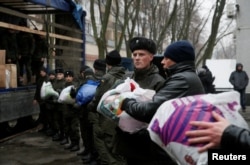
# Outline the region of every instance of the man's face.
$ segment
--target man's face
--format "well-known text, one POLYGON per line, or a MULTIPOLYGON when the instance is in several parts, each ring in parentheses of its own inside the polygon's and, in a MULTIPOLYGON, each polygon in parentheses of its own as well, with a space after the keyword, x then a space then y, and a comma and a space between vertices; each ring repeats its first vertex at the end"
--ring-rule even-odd
POLYGON ((144 69, 149 67, 151 62, 153 59, 153 54, 152 54, 146 50, 135 50, 132 54, 132 55, 134 66, 137 69, 144 69))
POLYGON ((50 74, 49 77, 50 80, 54 80, 55 79, 55 75, 54 74, 50 74))
POLYGON ((240 66, 237 66, 237 70, 242 70, 242 66, 238 65, 240 66))
POLYGON ((40 73, 41 77, 45 77, 46 76, 46 72, 45 72, 41 70, 40 73))
POLYGON ((62 80, 64 78, 64 74, 62 73, 57 73, 56 77, 58 81, 59 80, 62 80))
POLYGON ((68 75, 68 76, 65 77, 65 81, 68 82, 72 82, 73 81, 73 77, 68 75))
POLYGON ((161 64, 162 64, 164 69, 167 69, 171 67, 173 65, 177 63, 175 62, 169 58, 164 57, 161 62, 161 64))

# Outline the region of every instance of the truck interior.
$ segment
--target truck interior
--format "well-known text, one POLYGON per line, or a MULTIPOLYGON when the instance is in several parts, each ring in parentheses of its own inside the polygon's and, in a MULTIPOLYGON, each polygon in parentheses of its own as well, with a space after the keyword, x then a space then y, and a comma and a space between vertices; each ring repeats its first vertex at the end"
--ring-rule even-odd
MULTIPOLYGON (((78 73, 81 66, 85 64, 85 18, 86 14, 84 10, 72 0, 0 0, 0 36, 7 28, 19 32, 21 31, 30 33, 34 35, 40 35, 46 37, 48 50, 46 63, 44 65, 50 70, 54 69, 57 67, 61 67, 72 70, 78 73), (20 26, 19 22, 24 19, 27 23, 27 26, 20 26)), ((35 90, 35 85, 29 86, 22 86, 14 88, 0 88, 0 128, 4 127, 8 127, 9 130, 16 127, 19 119, 27 117, 34 121, 38 121, 40 109, 38 105, 33 105, 33 101, 35 90)))

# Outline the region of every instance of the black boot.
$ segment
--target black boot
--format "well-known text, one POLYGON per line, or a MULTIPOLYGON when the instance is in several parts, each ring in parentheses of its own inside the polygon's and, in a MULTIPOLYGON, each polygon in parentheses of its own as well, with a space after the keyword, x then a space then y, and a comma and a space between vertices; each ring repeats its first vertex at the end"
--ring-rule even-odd
POLYGON ((68 138, 69 137, 65 137, 61 140, 60 144, 63 145, 68 144, 69 143, 68 138))
POLYGON ((96 157, 92 154, 90 153, 82 157, 83 164, 97 164, 96 159, 96 157))
POLYGON ((53 141, 60 141, 64 138, 63 137, 60 133, 56 133, 52 138, 53 141))
POLYGON ((71 143, 65 146, 64 149, 69 150, 75 145, 71 142, 71 143))
POLYGON ((84 163, 89 162, 92 160, 92 157, 91 153, 87 153, 87 154, 81 157, 81 159, 82 159, 84 163))
POLYGON ((80 150, 79 143, 74 143, 73 147, 69 150, 72 152, 80 150))
POLYGON ((77 155, 80 156, 84 156, 88 154, 90 152, 85 148, 84 150, 77 152, 77 155))
POLYGON ((56 134, 54 130, 51 128, 46 131, 47 136, 54 136, 56 134))

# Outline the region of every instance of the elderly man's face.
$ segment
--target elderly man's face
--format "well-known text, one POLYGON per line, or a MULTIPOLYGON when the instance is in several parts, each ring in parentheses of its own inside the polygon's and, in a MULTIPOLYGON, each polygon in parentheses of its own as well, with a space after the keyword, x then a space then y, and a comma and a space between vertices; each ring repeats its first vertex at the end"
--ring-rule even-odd
POLYGON ((151 62, 153 59, 153 54, 149 52, 146 50, 135 50, 132 54, 132 55, 134 66, 137 69, 144 69, 149 67, 151 62))

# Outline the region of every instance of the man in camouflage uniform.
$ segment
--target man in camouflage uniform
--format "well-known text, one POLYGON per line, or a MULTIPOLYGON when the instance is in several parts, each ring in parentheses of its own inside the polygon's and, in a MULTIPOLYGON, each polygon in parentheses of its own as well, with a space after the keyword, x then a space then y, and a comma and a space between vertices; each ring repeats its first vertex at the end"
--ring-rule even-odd
MULTIPOLYGON (((114 139, 114 152, 121 154, 125 157, 128 165, 139 164, 155 165, 162 164, 171 164, 172 162, 167 154, 158 146, 153 142, 151 140, 147 130, 143 129, 133 134, 131 134, 124 132, 119 128, 117 128, 117 133, 114 139)), ((156 52, 156 45, 154 41, 150 39, 142 37, 136 37, 131 40, 129 44, 132 55, 134 66, 134 72, 131 77, 133 79, 139 84, 141 88, 148 89, 152 89, 156 91, 159 90, 165 81, 163 77, 159 74, 159 70, 157 66, 152 63, 153 59, 156 52)))
MULTIPOLYGON (((83 142, 84 150, 81 151, 77 153, 77 155, 85 157, 93 150, 93 142, 92 137, 93 139, 92 132, 92 126, 89 121, 88 117, 89 111, 87 111, 87 107, 88 103, 80 105, 79 106, 76 102, 76 107, 78 107, 80 124, 80 128, 82 140, 83 142)), ((83 85, 89 82, 96 82, 97 84, 99 83, 102 76, 103 76, 103 72, 101 75, 96 75, 91 67, 85 66, 81 68, 80 73, 82 76, 82 82, 78 88, 77 88, 75 93, 74 96, 75 97, 77 93, 83 85)), ((105 65, 104 63, 104 69, 102 70, 105 70, 105 65)), ((95 72, 98 73, 100 72, 95 72)))
POLYGON ((93 132, 95 149, 97 150, 99 157, 99 161, 101 164, 114 165, 124 164, 123 160, 117 155, 113 154, 111 150, 112 148, 112 139, 114 136, 115 132, 115 128, 116 126, 114 122, 108 119, 100 114, 96 112, 97 104, 98 106, 99 101, 105 92, 109 90, 117 81, 123 79, 123 78, 125 74, 125 68, 121 66, 121 57, 118 51, 117 50, 113 50, 106 55, 106 62, 108 70, 106 74, 103 77, 98 87, 94 98, 90 104, 88 106, 88 110, 91 110, 90 117, 93 122, 93 132))
MULTIPOLYGON (((48 110, 48 114, 49 128, 46 132, 46 133, 48 136, 52 136, 55 135, 56 131, 55 133, 54 116, 53 118, 54 112, 53 113, 54 109, 53 97, 48 98, 45 102, 46 102, 46 106, 48 110)), ((48 74, 48 81, 50 81, 53 87, 53 83, 56 81, 56 77, 55 70, 50 70, 48 74)))
MULTIPOLYGON (((65 104, 64 106, 64 110, 62 111, 63 117, 63 126, 65 134, 65 135, 64 139, 59 143, 62 145, 66 144, 68 143, 68 139, 69 137, 71 142, 70 144, 65 146, 65 149, 72 151, 77 151, 80 149, 79 145, 80 141, 79 128, 79 122, 77 109, 73 107, 73 104, 65 104)), ((76 82, 74 82, 74 72, 69 70, 64 73, 65 81, 65 88, 72 85, 77 86, 76 82)))
MULTIPOLYGON (((98 119, 96 116, 97 113, 96 112, 92 112, 87 108, 88 104, 81 107, 80 110, 82 113, 81 127, 81 131, 84 147, 84 148, 83 152, 79 153, 80 157, 81 155, 82 157, 83 162, 87 164, 90 163, 96 163, 96 160, 94 160, 96 157, 97 153, 94 145, 93 128, 93 123, 98 123, 98 119)), ((101 81, 101 80, 103 76, 106 72, 106 64, 105 60, 101 59, 97 59, 94 61, 93 68, 94 66, 94 71, 93 78, 91 75, 87 79, 92 78, 97 81, 101 81)), ((89 73, 86 72, 92 72, 88 69, 86 69, 85 72, 86 75, 91 74, 89 73)))
MULTIPOLYGON (((54 107, 53 112, 54 112, 53 116, 54 120, 54 124, 56 131, 56 133, 52 138, 53 141, 61 141, 64 137, 63 120, 62 112, 64 107, 63 104, 57 102, 57 98, 55 99, 54 100, 54 107)), ((56 70, 55 68, 56 76, 56 81, 51 85, 53 85, 53 89, 59 93, 60 94, 63 89, 65 85, 64 74, 64 70, 61 68, 57 68, 56 70)))

